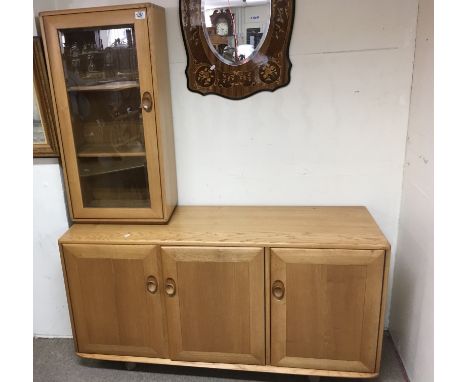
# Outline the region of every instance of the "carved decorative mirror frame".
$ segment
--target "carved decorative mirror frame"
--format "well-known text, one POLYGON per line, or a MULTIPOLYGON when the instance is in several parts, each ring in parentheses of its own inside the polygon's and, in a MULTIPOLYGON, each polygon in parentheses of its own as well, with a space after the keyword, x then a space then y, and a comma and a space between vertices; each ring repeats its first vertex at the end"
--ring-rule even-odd
POLYGON ((295 0, 271 0, 271 11, 269 28, 263 43, 256 53, 247 61, 239 65, 230 65, 223 62, 213 52, 207 40, 202 21, 203 14, 202 0, 180 0, 179 6, 180 21, 187 57, 187 65, 186 72, 188 90, 204 95, 214 94, 231 99, 243 99, 262 91, 274 91, 289 84, 292 64, 289 58, 289 48, 294 18, 294 12, 295 0))

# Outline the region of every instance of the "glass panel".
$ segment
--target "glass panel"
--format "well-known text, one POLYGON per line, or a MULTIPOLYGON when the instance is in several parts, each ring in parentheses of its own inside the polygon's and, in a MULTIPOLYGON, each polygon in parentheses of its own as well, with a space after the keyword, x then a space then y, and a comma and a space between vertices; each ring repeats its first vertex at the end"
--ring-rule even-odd
POLYGON ((202 22, 205 35, 211 49, 221 61, 229 65, 241 65, 253 58, 260 48, 264 41, 270 24, 271 4, 271 0, 202 0, 203 18, 202 22))
POLYGON ((133 208, 150 207, 143 123, 140 105, 140 94, 134 29, 132 25, 61 30, 59 36, 73 130, 84 207, 133 208))

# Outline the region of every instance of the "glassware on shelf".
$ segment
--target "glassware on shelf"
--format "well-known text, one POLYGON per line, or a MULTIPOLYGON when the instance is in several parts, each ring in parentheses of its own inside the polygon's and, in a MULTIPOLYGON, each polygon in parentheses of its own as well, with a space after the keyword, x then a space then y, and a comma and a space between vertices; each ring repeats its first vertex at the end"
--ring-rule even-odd
POLYGON ((66 30, 61 31, 61 42, 65 65, 64 66, 68 86, 73 87, 81 85, 96 85, 102 83, 117 81, 138 81, 138 73, 136 51, 134 41, 134 31, 131 25, 96 29, 89 28, 66 30))
POLYGON ((96 68, 94 62, 94 58, 93 54, 88 54, 88 73, 92 72, 96 72, 96 68))
POLYGON ((66 78, 71 112, 79 175, 84 207, 131 207, 137 205, 149 208, 149 192, 143 123, 140 106, 140 90, 138 80, 138 67, 133 27, 110 27, 74 29, 61 31, 63 67, 67 74, 66 78))
POLYGON ((111 48, 106 48, 104 52, 104 66, 105 78, 109 79, 115 77, 115 73, 113 59, 112 52, 111 48))

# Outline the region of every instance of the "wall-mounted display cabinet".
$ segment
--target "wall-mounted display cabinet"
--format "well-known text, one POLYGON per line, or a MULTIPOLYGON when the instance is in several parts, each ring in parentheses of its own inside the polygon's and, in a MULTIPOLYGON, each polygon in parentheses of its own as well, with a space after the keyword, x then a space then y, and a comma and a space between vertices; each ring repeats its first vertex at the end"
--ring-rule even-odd
POLYGON ((75 221, 127 221, 164 222, 168 221, 177 202, 177 192, 173 135, 171 98, 164 9, 151 4, 131 5, 45 12, 40 14, 42 32, 51 80, 58 125, 60 145, 71 217, 75 221))
POLYGON ((379 374, 390 250, 389 244, 366 209, 358 207, 178 207, 168 225, 75 225, 59 240, 77 355, 84 358, 307 375, 370 378, 379 374))

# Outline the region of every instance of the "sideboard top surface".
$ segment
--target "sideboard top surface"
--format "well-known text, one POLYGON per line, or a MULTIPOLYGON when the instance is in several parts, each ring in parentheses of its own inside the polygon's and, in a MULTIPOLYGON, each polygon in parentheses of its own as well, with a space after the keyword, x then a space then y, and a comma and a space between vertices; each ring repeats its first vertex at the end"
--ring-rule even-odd
POLYGON ((375 249, 389 249, 389 244, 372 217, 365 207, 248 207, 178 206, 175 211, 168 225, 75 224, 60 238, 60 243, 135 244, 187 245, 248 246, 283 247, 328 248, 375 249))

